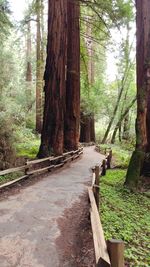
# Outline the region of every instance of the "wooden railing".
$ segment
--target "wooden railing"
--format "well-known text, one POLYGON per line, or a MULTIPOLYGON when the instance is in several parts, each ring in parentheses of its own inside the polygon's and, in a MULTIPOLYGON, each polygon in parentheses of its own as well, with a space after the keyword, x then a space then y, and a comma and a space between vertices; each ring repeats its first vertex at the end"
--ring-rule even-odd
POLYGON ((97 165, 92 168, 93 174, 91 187, 88 187, 88 191, 90 203, 90 214, 92 231, 93 235, 94 247, 95 253, 96 267, 124 267, 124 245, 123 241, 119 240, 110 240, 106 242, 104 236, 104 234, 101 222, 99 213, 100 197, 100 176, 102 176, 106 174, 106 169, 109 169, 110 167, 112 155, 112 151, 110 149, 109 153, 100 165, 97 165))
POLYGON ((0 189, 5 188, 3 187, 9 186, 17 182, 29 177, 29 176, 47 171, 50 171, 57 168, 61 167, 66 163, 70 161, 72 161, 78 158, 83 152, 83 147, 82 147, 77 150, 68 152, 56 157, 49 157, 41 159, 31 160, 33 161, 27 161, 25 165, 20 167, 8 169, 3 171, 0 171, 0 176, 1 176, 13 173, 22 172, 24 173, 24 175, 16 179, 4 184, 0 185, 0 189))

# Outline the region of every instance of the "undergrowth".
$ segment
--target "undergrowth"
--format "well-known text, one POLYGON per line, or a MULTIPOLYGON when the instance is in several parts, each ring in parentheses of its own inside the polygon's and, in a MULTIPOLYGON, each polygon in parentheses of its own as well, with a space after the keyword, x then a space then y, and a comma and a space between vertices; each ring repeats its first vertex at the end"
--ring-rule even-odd
POLYGON ((130 150, 129 147, 125 147, 125 146, 123 147, 118 145, 114 145, 110 144, 111 145, 103 144, 105 145, 100 144, 99 146, 101 150, 101 153, 104 153, 106 148, 110 148, 110 146, 113 152, 113 163, 114 167, 125 169, 127 168, 130 160, 133 148, 130 147, 130 150))
POLYGON ((150 253, 149 255, 150 247, 150 212, 149 214, 150 206, 149 198, 148 198, 140 193, 132 193, 123 187, 125 174, 127 172, 123 170, 109 170, 106 176, 101 177, 101 218, 105 234, 106 240, 114 238, 115 239, 122 239, 125 243, 125 258, 130 267, 150 267, 150 253))
POLYGON ((40 137, 32 133, 32 130, 28 129, 22 129, 22 128, 17 131, 16 134, 18 142, 16 143, 16 147, 17 157, 35 158, 37 155, 39 149, 40 141, 40 137))
POLYGON ((7 175, 0 176, 0 185, 8 182, 16 179, 19 178, 24 175, 24 173, 20 171, 19 172, 7 174, 7 175))

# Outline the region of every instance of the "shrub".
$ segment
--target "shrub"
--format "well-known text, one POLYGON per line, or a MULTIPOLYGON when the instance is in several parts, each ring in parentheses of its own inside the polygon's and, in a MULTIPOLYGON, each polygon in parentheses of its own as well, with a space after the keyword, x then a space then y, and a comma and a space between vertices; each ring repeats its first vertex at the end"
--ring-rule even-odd
POLYGON ((15 155, 14 140, 12 124, 10 117, 6 117, 8 116, 3 112, 0 112, 0 168, 1 170, 4 169, 8 168, 14 164, 15 162, 15 155))

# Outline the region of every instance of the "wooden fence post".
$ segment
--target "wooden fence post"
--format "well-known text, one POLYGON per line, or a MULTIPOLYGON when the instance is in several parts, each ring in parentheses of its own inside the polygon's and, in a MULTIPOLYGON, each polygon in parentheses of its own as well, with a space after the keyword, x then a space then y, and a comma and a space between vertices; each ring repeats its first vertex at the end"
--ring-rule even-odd
POLYGON ((24 159, 26 160, 25 165, 25 175, 28 175, 29 167, 27 163, 28 159, 29 158, 24 159))
POLYGON ((95 194, 95 198, 98 210, 99 210, 99 183, 100 169, 99 165, 96 165, 95 168, 95 190, 94 188, 95 194))
POLYGON ((107 159, 107 169, 111 169, 111 165, 112 155, 112 150, 110 148, 110 150, 106 159, 107 159))
POLYGON ((122 240, 118 240, 112 239, 107 242, 108 246, 108 251, 110 256, 111 266, 112 267, 124 267, 124 242, 122 240))
POLYGON ((106 161, 105 158, 102 162, 102 166, 101 164, 102 169, 101 176, 105 176, 106 174, 106 161))

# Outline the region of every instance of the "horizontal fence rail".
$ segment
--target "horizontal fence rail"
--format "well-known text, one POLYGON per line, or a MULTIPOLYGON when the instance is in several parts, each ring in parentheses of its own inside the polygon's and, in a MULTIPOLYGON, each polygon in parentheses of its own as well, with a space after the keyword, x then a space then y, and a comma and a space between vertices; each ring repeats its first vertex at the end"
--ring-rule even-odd
POLYGON ((105 239, 99 213, 100 197, 100 176, 102 176, 106 175, 106 170, 110 168, 111 164, 112 156, 112 151, 110 148, 107 154, 106 152, 106 156, 102 163, 91 168, 93 173, 92 179, 92 183, 91 187, 88 187, 88 192, 90 203, 90 215, 92 231, 93 235, 94 249, 95 253, 96 267, 124 267, 124 242, 121 240, 114 240, 114 239, 107 241, 105 239))
POLYGON ((82 147, 77 150, 64 153, 62 155, 55 157, 49 157, 41 159, 31 160, 33 161, 27 161, 25 165, 20 167, 13 168, 2 171, 0 171, 0 176, 3 176, 8 174, 20 172, 24 172, 24 175, 7 183, 0 185, 0 189, 12 185, 17 182, 29 177, 29 176, 43 172, 48 171, 62 167, 66 163, 70 161, 72 161, 76 159, 82 154, 83 154, 83 147, 82 147))

